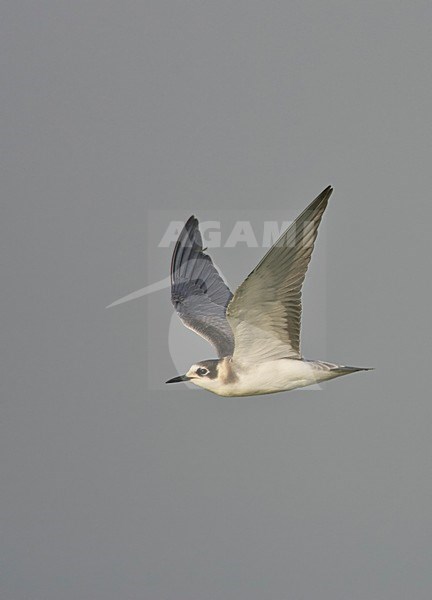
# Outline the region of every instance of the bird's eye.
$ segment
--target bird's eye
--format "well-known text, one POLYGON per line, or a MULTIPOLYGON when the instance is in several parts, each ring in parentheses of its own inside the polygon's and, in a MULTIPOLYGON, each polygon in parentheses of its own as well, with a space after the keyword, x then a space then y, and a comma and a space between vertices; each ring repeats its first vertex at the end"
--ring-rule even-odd
POLYGON ((196 375, 202 376, 206 375, 208 373, 208 369, 204 368, 198 368, 196 372, 198 374, 196 375))

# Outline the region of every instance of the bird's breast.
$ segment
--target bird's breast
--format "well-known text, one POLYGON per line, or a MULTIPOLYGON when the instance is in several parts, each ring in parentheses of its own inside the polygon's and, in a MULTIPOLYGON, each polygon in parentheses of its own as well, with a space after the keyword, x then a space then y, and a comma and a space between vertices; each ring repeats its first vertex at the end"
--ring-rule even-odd
POLYGON ((313 384, 317 382, 317 373, 307 361, 288 359, 280 359, 252 365, 237 364, 232 360, 225 359, 219 368, 219 377, 221 385, 217 393, 224 396, 243 396, 273 393, 313 384))

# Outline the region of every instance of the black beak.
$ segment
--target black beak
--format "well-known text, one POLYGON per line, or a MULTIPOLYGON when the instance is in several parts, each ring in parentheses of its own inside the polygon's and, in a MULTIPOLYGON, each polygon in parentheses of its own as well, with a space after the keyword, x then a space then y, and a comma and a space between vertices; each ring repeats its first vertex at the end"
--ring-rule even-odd
POLYGON ((187 375, 182 375, 173 378, 165 382, 168 383, 175 383, 179 382, 186 381, 190 380, 192 378, 185 376, 187 375))

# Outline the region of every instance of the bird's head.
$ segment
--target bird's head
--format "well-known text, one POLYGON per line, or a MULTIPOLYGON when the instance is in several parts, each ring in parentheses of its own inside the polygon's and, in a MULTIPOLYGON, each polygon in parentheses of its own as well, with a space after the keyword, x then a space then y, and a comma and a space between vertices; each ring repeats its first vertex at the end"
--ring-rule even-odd
POLYGON ((189 381, 193 384, 213 392, 218 393, 221 383, 219 380, 219 364, 221 361, 217 359, 211 359, 209 360, 204 360, 192 365, 185 375, 177 376, 165 382, 168 383, 173 383, 189 381))

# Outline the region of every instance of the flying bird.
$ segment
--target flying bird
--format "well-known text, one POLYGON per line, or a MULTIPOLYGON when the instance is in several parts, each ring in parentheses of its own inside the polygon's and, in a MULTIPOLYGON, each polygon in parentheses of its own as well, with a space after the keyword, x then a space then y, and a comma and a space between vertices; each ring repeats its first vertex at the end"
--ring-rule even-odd
POLYGON ((171 262, 171 297, 174 307, 185 326, 193 330, 213 345, 219 358, 201 361, 192 365, 186 374, 169 379, 166 384, 187 381, 221 396, 248 396, 281 392, 318 383, 369 368, 351 367, 318 360, 308 360, 302 357, 300 350, 301 304, 302 286, 311 257, 319 225, 333 190, 330 185, 313 201, 287 229, 233 294, 223 280, 203 246, 198 220, 193 216, 188 219, 177 240, 171 262))

